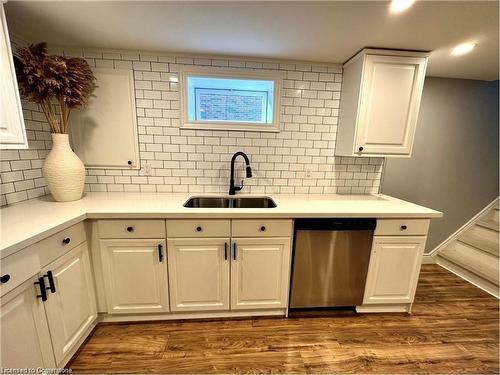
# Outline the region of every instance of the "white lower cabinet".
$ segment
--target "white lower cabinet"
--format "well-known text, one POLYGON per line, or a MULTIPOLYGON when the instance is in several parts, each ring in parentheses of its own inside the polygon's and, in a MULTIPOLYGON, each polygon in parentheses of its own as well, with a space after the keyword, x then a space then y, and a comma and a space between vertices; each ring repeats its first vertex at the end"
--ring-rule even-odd
POLYGON ((36 296, 39 290, 34 284, 38 279, 38 275, 28 280, 7 294, 3 296, 1 300, 0 323, 1 328, 0 343, 0 365, 4 368, 22 368, 55 367, 50 336, 44 310, 43 302, 36 296))
POLYGON ((285 308, 287 304, 291 247, 291 238, 263 238, 243 238, 233 239, 231 270, 231 309, 236 310, 270 308, 285 308))
POLYGON ((109 314, 122 313, 142 313, 169 312, 168 286, 167 267, 165 241, 161 239, 121 239, 117 240, 100 240, 103 271, 103 277, 106 294, 107 309, 109 314))
POLYGON ((363 304, 391 304, 412 303, 416 289, 426 238, 422 236, 375 236, 373 242, 372 250, 367 277, 363 304))
POLYGON ((207 311, 224 310, 229 309, 230 249, 229 248, 230 242, 229 238, 177 238, 168 240, 168 265, 171 307, 172 311, 198 311, 203 310, 207 311))
POLYGON ((97 316, 96 302, 88 251, 86 243, 83 243, 49 265, 42 272, 47 290, 47 300, 45 304, 45 310, 52 340, 52 344, 57 365, 61 364, 63 360, 72 355, 72 351, 79 342, 85 332, 89 331, 97 316))

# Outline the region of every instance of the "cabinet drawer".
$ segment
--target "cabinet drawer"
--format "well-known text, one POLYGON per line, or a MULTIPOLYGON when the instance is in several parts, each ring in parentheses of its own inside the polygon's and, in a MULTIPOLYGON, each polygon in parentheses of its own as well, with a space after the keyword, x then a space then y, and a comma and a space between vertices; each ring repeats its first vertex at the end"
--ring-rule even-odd
POLYGON ((230 233, 230 220, 206 220, 202 219, 200 220, 167 220, 167 232, 169 238, 176 238, 189 237, 193 238, 200 237, 229 237, 230 233))
POLYGON ((117 239, 130 238, 165 238, 166 235, 165 230, 165 220, 156 220, 140 219, 136 220, 120 219, 114 220, 102 220, 98 221, 99 238, 113 238, 117 239))
POLYGON ((382 219, 377 221, 376 229, 374 235, 399 235, 427 235, 429 227, 430 220, 426 219, 382 219))
POLYGON ((0 285, 0 295, 3 295, 21 284, 39 272, 40 266, 38 255, 36 249, 33 247, 29 247, 15 253, 0 260, 1 277, 2 281, 0 285))
POLYGON ((284 219, 285 220, 279 219, 270 220, 262 219, 251 219, 247 220, 232 220, 232 237, 290 237, 292 232, 292 220, 284 219))
POLYGON ((36 247, 39 257, 41 266, 43 267, 83 242, 86 241, 86 237, 85 228, 83 223, 78 223, 51 236, 29 247, 36 247))

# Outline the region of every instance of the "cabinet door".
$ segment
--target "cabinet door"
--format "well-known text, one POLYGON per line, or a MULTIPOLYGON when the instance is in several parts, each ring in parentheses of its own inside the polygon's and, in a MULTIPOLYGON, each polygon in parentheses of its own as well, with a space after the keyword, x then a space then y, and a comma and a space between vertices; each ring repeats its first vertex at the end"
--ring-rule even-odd
POLYGON ((33 277, 10 292, 2 297, 1 301, 0 322, 1 329, 0 350, 0 366, 6 368, 20 368, 55 367, 54 359, 43 303, 40 299, 35 296, 38 294, 38 286, 33 285, 38 277, 33 277))
POLYGON ((364 300, 363 304, 398 303, 412 303, 417 285, 422 258, 426 240, 426 237, 393 237, 375 236, 373 243, 365 290, 364 300))
POLYGON ((413 142, 421 95, 425 74, 426 58, 414 58, 406 57, 366 55, 359 110, 358 125, 355 148, 354 152, 358 152, 360 147, 364 148, 358 155, 370 154, 395 155, 410 155, 413 142))
POLYGON ((53 345, 54 352, 57 366, 63 363, 68 356, 73 354, 72 350, 79 342, 82 337, 91 327, 97 316, 95 293, 87 246, 84 242, 46 267, 42 272, 47 288, 48 298, 45 304, 45 308, 53 345), (50 291, 50 272, 52 275, 54 290, 50 291))
POLYGON ((165 241, 160 239, 126 239, 122 240, 100 240, 103 269, 103 276, 105 287, 108 313, 141 313, 164 312, 169 311, 167 270, 165 252, 165 241))
POLYGON ((170 294, 172 311, 223 310, 229 310, 229 275, 230 269, 229 265, 230 259, 229 238, 197 238, 195 239, 168 239, 170 294))
POLYGON ((233 240, 231 271, 231 309, 235 310, 248 309, 275 308, 284 308, 287 304, 289 279, 291 243, 289 238, 242 238, 233 240))
POLYGON ((4 11, 3 4, 0 3, 0 98, 0 148, 6 149, 9 148, 22 149, 28 147, 25 128, 16 77, 12 58, 12 54, 4 11))

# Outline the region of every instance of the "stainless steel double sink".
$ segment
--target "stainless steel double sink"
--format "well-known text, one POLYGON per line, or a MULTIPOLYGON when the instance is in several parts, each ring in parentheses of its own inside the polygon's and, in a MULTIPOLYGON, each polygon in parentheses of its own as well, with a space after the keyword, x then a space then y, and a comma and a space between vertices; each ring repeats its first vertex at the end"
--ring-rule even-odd
POLYGON ((277 207, 276 203, 271 198, 267 197, 207 197, 201 196, 199 197, 191 197, 184 203, 184 207, 189 208, 273 208, 277 207))

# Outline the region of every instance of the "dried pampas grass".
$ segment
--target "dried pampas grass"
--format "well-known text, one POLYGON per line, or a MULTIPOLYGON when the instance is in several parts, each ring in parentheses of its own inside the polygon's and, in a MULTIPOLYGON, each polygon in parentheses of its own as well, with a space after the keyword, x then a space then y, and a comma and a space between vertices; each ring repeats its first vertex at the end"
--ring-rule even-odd
POLYGON ((17 49, 14 58, 16 72, 20 93, 25 99, 39 104, 48 120, 52 133, 67 133, 69 129, 69 116, 72 109, 85 106, 95 86, 95 78, 86 60, 82 58, 68 58, 56 55, 48 55, 46 43, 41 43, 17 49))

